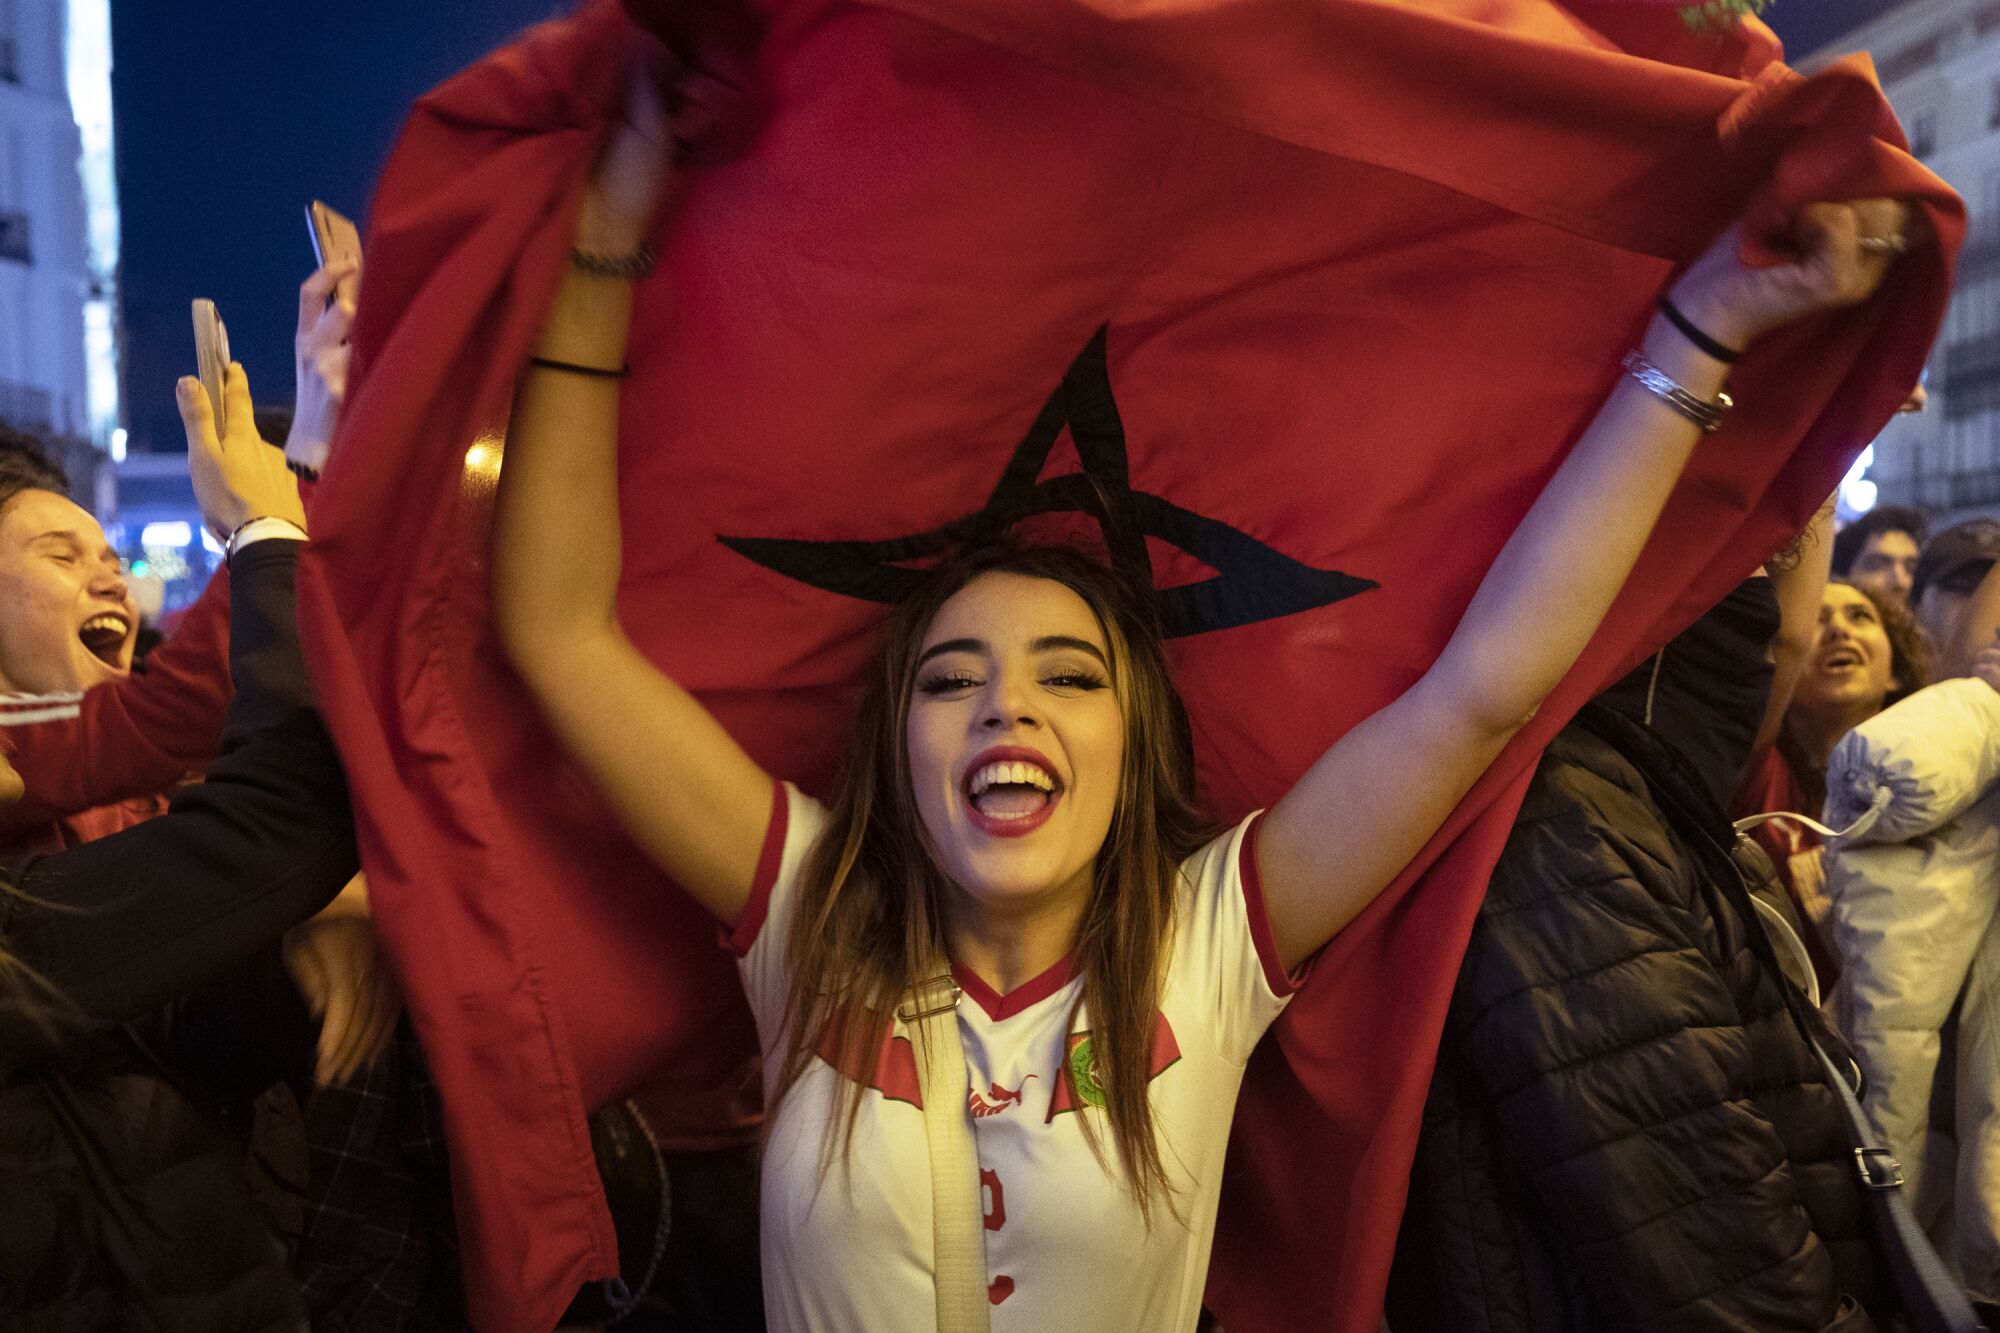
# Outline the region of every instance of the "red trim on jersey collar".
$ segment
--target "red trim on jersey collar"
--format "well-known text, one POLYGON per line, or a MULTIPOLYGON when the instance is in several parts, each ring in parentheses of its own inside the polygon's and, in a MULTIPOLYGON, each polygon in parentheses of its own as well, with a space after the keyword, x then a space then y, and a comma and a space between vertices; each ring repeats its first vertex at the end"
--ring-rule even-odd
POLYGON ((993 1021, 1001 1021, 1021 1012, 1062 989, 1073 978, 1075 957, 1073 950, 1040 974, 1003 995, 965 966, 954 961, 952 967, 954 976, 965 995, 975 1000, 993 1021))

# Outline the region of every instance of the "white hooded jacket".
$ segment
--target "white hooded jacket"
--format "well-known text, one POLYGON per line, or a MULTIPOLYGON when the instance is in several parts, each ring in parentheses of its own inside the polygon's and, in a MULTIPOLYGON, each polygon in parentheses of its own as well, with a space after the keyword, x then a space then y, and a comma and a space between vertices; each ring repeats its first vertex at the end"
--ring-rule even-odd
POLYGON ((1838 743, 1829 765, 1825 822, 1842 829, 1879 804, 1879 818, 1827 846, 1828 929, 1843 971, 1829 1001, 1834 1019, 1867 1074, 1866 1109, 1902 1164, 1918 1216, 1971 1290, 1985 1299, 2000 1297, 2000 910, 2000 693, 1978 679, 1957 679, 1924 689, 1862 724, 1838 743), (1931 1128, 1945 1024, 1958 1006, 1953 1113, 1946 1118, 1957 1134, 1931 1128))

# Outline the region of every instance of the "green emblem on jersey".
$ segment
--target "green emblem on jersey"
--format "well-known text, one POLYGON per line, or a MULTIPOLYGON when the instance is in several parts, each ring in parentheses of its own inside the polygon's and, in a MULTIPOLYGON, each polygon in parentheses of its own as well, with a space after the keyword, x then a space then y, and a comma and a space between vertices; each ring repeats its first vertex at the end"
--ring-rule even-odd
POLYGON ((1069 1051, 1068 1058, 1070 1076, 1077 1095, 1087 1105, 1102 1108, 1106 1105, 1105 1093, 1098 1078, 1094 1055, 1094 1043, 1090 1035, 1085 1035, 1075 1040, 1069 1051))

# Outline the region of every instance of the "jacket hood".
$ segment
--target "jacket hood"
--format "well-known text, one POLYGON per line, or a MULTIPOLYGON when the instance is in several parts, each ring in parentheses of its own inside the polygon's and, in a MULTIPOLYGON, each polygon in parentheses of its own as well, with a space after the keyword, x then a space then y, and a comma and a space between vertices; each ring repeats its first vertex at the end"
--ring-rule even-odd
POLYGON ((1650 659, 1597 696, 1601 702, 1629 718, 1647 725, 1687 760, 1720 807, 1726 809, 1748 763, 1769 696, 1774 672, 1768 648, 1779 627, 1779 607, 1771 580, 1761 574, 1743 582, 1650 659))

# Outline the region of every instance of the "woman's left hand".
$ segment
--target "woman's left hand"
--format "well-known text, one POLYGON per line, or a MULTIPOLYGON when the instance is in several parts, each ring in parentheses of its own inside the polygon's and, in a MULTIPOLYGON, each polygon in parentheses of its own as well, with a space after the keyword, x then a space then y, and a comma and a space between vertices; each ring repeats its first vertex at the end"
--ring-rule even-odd
POLYGON ((1927 239, 1922 218, 1899 200, 1879 198, 1805 205, 1793 219, 1790 237, 1800 257, 1790 263, 1758 268, 1744 263, 1740 256, 1743 237, 1740 223, 1726 230, 1672 287, 1671 299, 1691 322, 1724 344, 1739 351, 1770 330, 1810 314, 1855 305, 1869 298, 1880 286, 1899 254, 1927 239))

